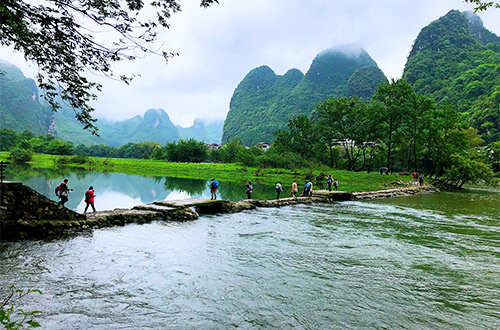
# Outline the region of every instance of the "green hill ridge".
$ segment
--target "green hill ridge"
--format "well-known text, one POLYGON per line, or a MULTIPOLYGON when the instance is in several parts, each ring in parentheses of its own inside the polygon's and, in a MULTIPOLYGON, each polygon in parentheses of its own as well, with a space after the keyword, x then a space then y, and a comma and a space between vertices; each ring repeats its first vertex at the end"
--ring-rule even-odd
POLYGON ((229 112, 225 121, 222 142, 226 142, 232 138, 239 137, 245 144, 250 145, 260 142, 270 142, 274 140, 274 132, 285 127, 288 119, 301 114, 310 114, 314 109, 315 105, 331 97, 339 97, 346 96, 349 91, 352 95, 360 93, 359 97, 371 97, 378 83, 386 81, 386 77, 366 51, 356 46, 343 46, 325 50, 318 54, 305 75, 297 69, 292 69, 282 76, 276 75, 272 69, 267 66, 261 66, 250 71, 236 88, 231 99, 229 112))
POLYGON ((404 69, 403 77, 412 84, 417 93, 431 95, 440 104, 449 103, 453 105, 461 112, 465 113, 470 120, 470 124, 479 131, 486 143, 500 140, 500 38, 485 28, 479 16, 471 13, 452 10, 444 16, 422 29, 414 43, 404 69))

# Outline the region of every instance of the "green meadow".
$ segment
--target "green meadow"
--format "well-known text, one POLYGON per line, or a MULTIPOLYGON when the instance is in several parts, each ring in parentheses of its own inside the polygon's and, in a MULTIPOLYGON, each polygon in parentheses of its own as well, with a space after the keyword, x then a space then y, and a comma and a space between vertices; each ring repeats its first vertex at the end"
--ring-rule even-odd
MULTIPOLYGON (((42 154, 34 154, 33 160, 29 162, 33 169, 42 168, 53 168, 62 167, 83 169, 90 171, 120 173, 147 176, 159 176, 208 180, 213 177, 220 181, 225 181, 242 183, 249 180, 262 184, 273 185, 279 181, 287 185, 296 180, 300 188, 308 180, 312 180, 316 188, 326 188, 326 176, 330 174, 339 181, 339 190, 351 192, 382 190, 392 188, 395 182, 401 180, 406 181, 411 180, 409 176, 392 175, 381 175, 377 173, 371 173, 329 169, 328 167, 312 168, 299 168, 292 170, 277 168, 265 168, 247 167, 239 163, 177 163, 158 160, 109 158, 89 157, 86 162, 82 163, 75 162, 75 156, 62 156, 42 154)), ((8 152, 0 152, 0 160, 7 161, 8 152)))

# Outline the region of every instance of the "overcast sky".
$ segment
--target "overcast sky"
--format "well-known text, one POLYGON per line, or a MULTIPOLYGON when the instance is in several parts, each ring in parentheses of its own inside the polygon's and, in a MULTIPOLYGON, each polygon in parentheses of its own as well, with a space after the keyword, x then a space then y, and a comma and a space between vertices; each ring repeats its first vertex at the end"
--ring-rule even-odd
MULTIPOLYGON (((133 62, 122 63, 116 67, 117 73, 140 74, 129 86, 110 80, 99 80, 105 86, 96 103, 95 117, 113 120, 124 120, 143 113, 150 108, 163 108, 175 124, 190 126, 195 118, 223 120, 229 110, 229 104, 233 91, 248 72, 255 67, 267 65, 279 75, 294 67, 305 73, 316 55, 324 49, 345 44, 357 44, 365 49, 389 78, 399 78, 414 40, 423 27, 454 9, 463 10, 472 10, 473 6, 460 0, 271 0, 219 0, 220 4, 205 9, 199 8, 199 0, 181 0, 183 11, 172 16, 170 29, 161 34, 164 50, 179 52, 179 56, 169 61, 168 66, 162 58, 151 55, 133 62)), ((0 46, 0 58, 12 63, 21 68, 26 76, 35 77, 37 67, 26 63, 22 55, 0 46)), ((486 28, 500 35, 500 9, 491 9, 479 14, 486 28)))

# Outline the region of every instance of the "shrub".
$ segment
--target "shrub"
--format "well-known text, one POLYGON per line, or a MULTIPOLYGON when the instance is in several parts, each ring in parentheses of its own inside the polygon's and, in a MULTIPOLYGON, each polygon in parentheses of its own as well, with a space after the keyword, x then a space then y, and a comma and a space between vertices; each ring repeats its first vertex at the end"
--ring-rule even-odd
POLYGON ((8 158, 18 163, 24 163, 32 160, 33 154, 32 150, 28 149, 24 149, 16 147, 10 151, 8 158))

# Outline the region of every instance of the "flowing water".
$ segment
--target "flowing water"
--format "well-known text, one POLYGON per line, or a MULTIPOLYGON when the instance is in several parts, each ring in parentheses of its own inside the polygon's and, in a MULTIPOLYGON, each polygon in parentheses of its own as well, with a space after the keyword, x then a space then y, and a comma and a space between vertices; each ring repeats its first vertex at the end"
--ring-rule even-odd
POLYGON ((37 319, 44 329, 395 329, 499 329, 500 322, 500 195, 498 191, 477 190, 457 193, 445 192, 437 194, 369 201, 311 205, 297 205, 275 209, 259 209, 236 214, 204 216, 193 222, 161 222, 95 230, 70 238, 48 241, 3 242, 1 247, 0 283, 41 289, 44 295, 32 295, 23 301, 20 307, 44 311, 37 319))

